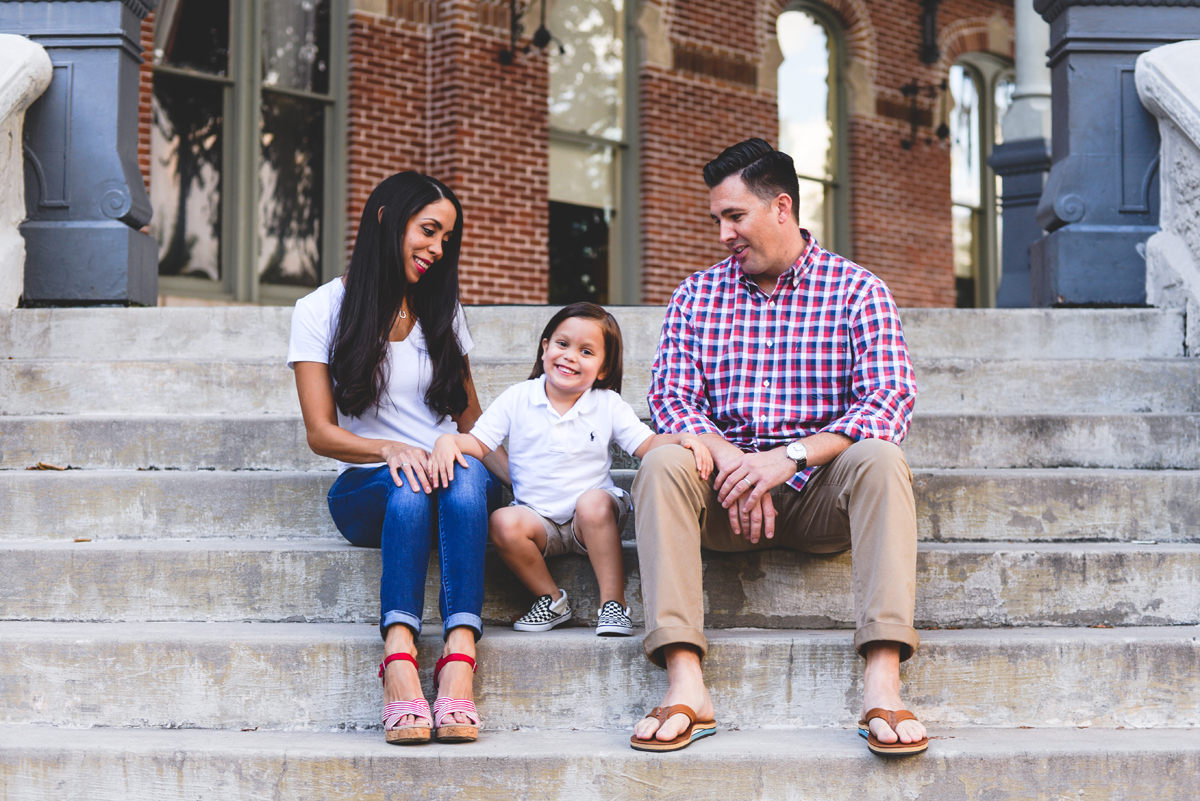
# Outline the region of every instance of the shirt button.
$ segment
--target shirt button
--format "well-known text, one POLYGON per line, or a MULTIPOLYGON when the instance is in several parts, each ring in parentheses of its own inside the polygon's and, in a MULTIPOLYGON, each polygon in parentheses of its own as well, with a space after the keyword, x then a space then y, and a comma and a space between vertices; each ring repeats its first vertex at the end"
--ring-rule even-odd
POLYGON ((766 387, 770 387, 770 381, 768 380, 764 380, 763 384, 765 388, 766 387))
POLYGON ((760 421, 766 422, 765 421, 767 420, 767 416, 765 414, 760 416, 760 421))
POLYGON ((774 301, 769 301, 768 306, 774 308, 775 306, 775 305, 774 301))
POLYGON ((766 346, 769 348, 773 346, 773 344, 772 340, 767 340, 766 342, 766 346))

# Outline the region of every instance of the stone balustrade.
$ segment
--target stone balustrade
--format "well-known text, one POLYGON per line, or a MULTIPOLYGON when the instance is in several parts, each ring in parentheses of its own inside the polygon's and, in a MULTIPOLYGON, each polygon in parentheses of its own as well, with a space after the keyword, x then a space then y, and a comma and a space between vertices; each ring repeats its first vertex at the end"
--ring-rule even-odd
POLYGON ((17 228, 25 218, 22 138, 25 110, 48 88, 52 75, 52 63, 43 47, 21 36, 0 34, 0 308, 15 308, 23 291, 25 251, 24 241, 17 228))
POLYGON ((1157 48, 1140 55, 1136 67, 1136 86, 1143 104, 1157 118, 1161 137, 1160 163, 1161 191, 1160 231, 1148 240, 1145 250, 1147 269, 1147 301, 1154 306, 1186 308, 1186 342, 1189 355, 1200 356, 1200 81, 1196 76, 1196 65, 1200 63, 1200 41, 1186 41, 1157 48))

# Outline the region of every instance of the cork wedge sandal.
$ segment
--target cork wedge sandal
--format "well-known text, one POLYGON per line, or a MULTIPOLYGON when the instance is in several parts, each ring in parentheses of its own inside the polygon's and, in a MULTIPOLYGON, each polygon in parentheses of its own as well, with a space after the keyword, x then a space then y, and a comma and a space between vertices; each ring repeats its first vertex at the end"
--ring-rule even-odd
MULTIPOLYGON (((461 742, 472 742, 477 740, 481 719, 473 701, 469 699, 456 699, 438 696, 435 700, 434 709, 434 736, 438 742, 454 743, 461 742), (459 723, 451 718, 456 712, 466 716, 470 723, 464 724, 459 723)), ((473 674, 477 669, 476 661, 471 657, 460 653, 452 653, 440 658, 436 664, 434 679, 436 693, 441 670, 447 664, 454 661, 461 661, 470 664, 473 674)))
MULTIPOLYGON (((391 744, 406 745, 426 743, 430 742, 433 720, 427 701, 424 697, 408 701, 398 701, 386 703, 383 712, 383 722, 386 741, 391 744), (413 716, 417 722, 401 727, 398 722, 406 716, 413 716)), ((386 656, 379 668, 379 676, 383 682, 386 668, 389 663, 398 660, 410 662, 416 670, 418 666, 415 658, 406 653, 397 653, 386 656)))
POLYGON ((881 743, 869 729, 870 721, 877 718, 883 719, 895 733, 901 720, 919 720, 912 712, 905 710, 894 711, 881 708, 872 708, 858 724, 860 735, 867 739, 868 748, 874 753, 882 755, 909 755, 924 752, 929 746, 928 737, 924 737, 920 740, 912 743, 905 743, 898 741, 891 744, 881 743))

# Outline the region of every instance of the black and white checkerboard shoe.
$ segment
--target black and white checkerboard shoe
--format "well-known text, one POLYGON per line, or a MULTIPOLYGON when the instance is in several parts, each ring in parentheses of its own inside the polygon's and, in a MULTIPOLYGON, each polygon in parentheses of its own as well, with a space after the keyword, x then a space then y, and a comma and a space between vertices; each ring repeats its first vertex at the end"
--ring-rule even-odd
POLYGON ((604 603, 598 614, 597 636, 628 636, 632 634, 633 627, 628 606, 623 609, 618 602, 610 600, 604 603))
POLYGON ((566 592, 560 588, 561 597, 556 601, 552 601, 550 595, 544 595, 537 599, 530 611, 516 621, 513 625, 515 630, 536 632, 547 631, 558 625, 571 619, 572 611, 569 605, 566 592))

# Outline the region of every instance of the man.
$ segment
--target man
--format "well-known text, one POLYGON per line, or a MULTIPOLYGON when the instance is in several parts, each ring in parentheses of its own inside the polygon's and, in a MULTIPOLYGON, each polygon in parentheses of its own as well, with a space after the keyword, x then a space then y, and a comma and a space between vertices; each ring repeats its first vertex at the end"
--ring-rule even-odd
POLYGON ((630 745, 639 750, 674 750, 715 731, 714 711, 700 668, 708 645, 703 633, 701 547, 723 551, 749 551, 781 547, 815 553, 852 552, 856 625, 855 648, 865 659, 862 729, 873 752, 914 753, 928 747, 924 727, 902 706, 898 666, 919 646, 912 623, 915 591, 916 531, 912 476, 898 445, 907 431, 917 389, 894 300, 883 282, 863 268, 822 249, 797 220, 798 185, 791 158, 757 138, 730 147, 704 168, 712 218, 731 257, 683 281, 669 302, 647 400, 659 431, 697 434, 711 451, 717 471, 711 487, 700 479, 686 450, 672 445, 648 453, 633 485, 646 626, 644 649, 650 660, 668 671, 669 688, 659 711, 636 724, 630 745))

